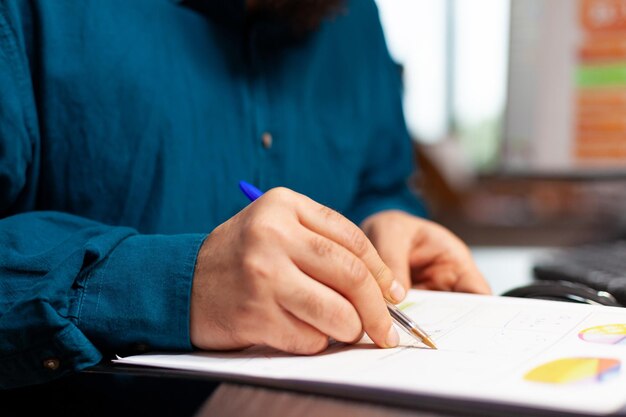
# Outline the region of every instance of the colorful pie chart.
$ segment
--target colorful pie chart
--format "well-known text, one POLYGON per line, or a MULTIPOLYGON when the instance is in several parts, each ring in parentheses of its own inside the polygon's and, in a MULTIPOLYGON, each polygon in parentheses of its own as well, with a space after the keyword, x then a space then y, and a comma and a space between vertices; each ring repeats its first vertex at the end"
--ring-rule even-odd
POLYGON ((524 375, 524 379, 528 381, 535 382, 561 385, 580 384, 592 384, 605 382, 616 377, 620 371, 621 364, 619 360, 610 358, 595 358, 576 357, 572 358, 564 358, 545 363, 533 369, 524 375))
POLYGON ((603 325, 589 328, 584 330, 579 333, 579 339, 592 343, 616 345, 626 345, 626 324, 610 324, 608 325, 603 325))

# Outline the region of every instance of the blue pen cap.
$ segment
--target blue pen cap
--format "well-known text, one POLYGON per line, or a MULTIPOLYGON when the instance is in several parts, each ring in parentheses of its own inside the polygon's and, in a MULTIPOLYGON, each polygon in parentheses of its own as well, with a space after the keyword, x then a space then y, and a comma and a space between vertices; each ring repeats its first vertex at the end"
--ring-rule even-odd
POLYGON ((247 196, 250 201, 253 201, 260 197, 263 193, 263 192, 251 184, 245 181, 239 181, 239 186, 242 192, 247 196))

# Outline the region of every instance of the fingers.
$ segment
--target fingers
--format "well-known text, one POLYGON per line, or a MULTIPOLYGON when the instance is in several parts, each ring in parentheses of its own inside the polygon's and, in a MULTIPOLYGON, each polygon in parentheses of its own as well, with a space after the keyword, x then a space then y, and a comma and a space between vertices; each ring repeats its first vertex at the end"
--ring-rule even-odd
MULTIPOLYGON (((371 243, 360 229, 340 214, 304 196, 289 190, 279 188, 268 191, 262 198, 266 201, 278 202, 282 205, 294 208, 299 227, 287 230, 281 246, 288 251, 288 256, 305 275, 334 291, 352 305, 358 316, 363 329, 378 346, 385 347, 396 346, 399 339, 382 297, 394 302, 400 302, 405 294, 401 286, 396 285, 392 292, 392 285, 395 281, 390 270, 381 259, 371 243)), ((315 298, 322 296, 318 287, 308 283, 303 291, 288 290, 293 299, 281 298, 281 305, 297 317, 315 328, 340 340, 355 339, 360 329, 341 329, 318 312, 340 308, 339 304, 328 301, 324 303, 315 302, 315 298)))
POLYGON ((393 302, 400 302, 404 297, 404 293, 398 300, 391 291, 394 278, 391 271, 383 261, 370 241, 358 227, 337 212, 303 196, 297 202, 297 211, 299 220, 303 226, 315 233, 325 237, 342 246, 362 260, 369 271, 378 284, 385 298, 393 302))
MULTIPOLYGON (((324 286, 331 288, 339 293, 353 305, 360 318, 364 330, 377 345, 383 347, 394 347, 398 344, 396 339, 397 333, 393 325, 379 287, 363 261, 348 250, 331 240, 304 229, 297 244, 292 247, 290 254, 296 265, 307 275, 313 277, 324 286)), ((356 337, 355 333, 350 335, 356 337)))
POLYGON ((428 235, 423 230, 414 237, 412 244, 412 249, 410 253, 409 263, 411 269, 422 268, 426 267, 434 262, 442 256, 442 246, 436 242, 432 242, 428 235))
POLYGON ((487 282, 484 278, 482 274, 472 262, 472 265, 468 267, 464 274, 461 275, 452 289, 453 291, 462 292, 482 294, 488 295, 492 293, 491 289, 487 282))
POLYGON ((190 337, 194 345, 206 349, 230 349, 256 344, 264 344, 290 353, 313 354, 327 348, 329 335, 339 341, 354 342, 365 329, 376 344, 383 347, 397 346, 399 338, 388 313, 382 295, 393 301, 390 291, 392 275, 361 230, 337 213, 287 189, 274 189, 214 230, 202 245, 194 274, 190 319, 190 337))
POLYGON ((438 290, 488 294, 492 293, 489 286, 476 265, 469 250, 463 242, 446 229, 436 224, 426 221, 421 221, 421 226, 413 241, 409 262, 413 280, 416 288, 424 288, 438 290))
POLYGON ((491 294, 490 288, 480 273, 476 268, 469 264, 462 272, 448 264, 435 264, 420 271, 418 281, 414 288, 441 291, 450 291, 483 294, 491 294))
POLYGON ((312 326, 295 317, 289 311, 283 310, 275 312, 270 323, 266 324, 272 327, 266 334, 261 343, 279 350, 290 353, 306 355, 312 355, 324 351, 328 346, 328 336, 318 330, 312 326))
POLYGON ((285 276, 290 279, 281 279, 277 300, 280 306, 300 320, 314 327, 321 332, 341 342, 352 343, 360 339, 362 332, 361 320, 355 308, 341 295, 319 282, 310 278, 292 264, 291 268, 285 268, 285 276))
POLYGON ((415 288, 438 291, 451 291, 456 284, 458 277, 455 271, 447 265, 434 265, 419 271, 417 282, 414 286, 415 288))

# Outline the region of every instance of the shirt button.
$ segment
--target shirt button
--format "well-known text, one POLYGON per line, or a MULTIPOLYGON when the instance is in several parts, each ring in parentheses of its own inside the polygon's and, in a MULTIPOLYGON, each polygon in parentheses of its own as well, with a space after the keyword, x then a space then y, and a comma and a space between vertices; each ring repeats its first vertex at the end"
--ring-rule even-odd
POLYGON ((43 364, 44 368, 54 371, 58 369, 60 365, 60 360, 56 358, 54 358, 44 359, 43 364))
POLYGON ((273 142, 273 138, 271 134, 267 132, 264 132, 262 136, 262 146, 266 149, 270 149, 272 146, 273 142))

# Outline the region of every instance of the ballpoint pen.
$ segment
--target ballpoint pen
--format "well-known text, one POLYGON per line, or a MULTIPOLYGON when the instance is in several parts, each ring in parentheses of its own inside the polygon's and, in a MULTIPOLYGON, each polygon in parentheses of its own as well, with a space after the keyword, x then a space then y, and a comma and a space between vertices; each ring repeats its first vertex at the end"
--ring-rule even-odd
MULTIPOLYGON (((397 307, 389 301, 385 300, 390 315, 396 324, 408 334, 418 341, 433 349, 437 349, 435 344, 425 331, 418 326, 414 321, 397 307)), ((251 202, 263 195, 263 192, 254 186, 244 181, 240 181, 239 186, 242 191, 251 202)))

